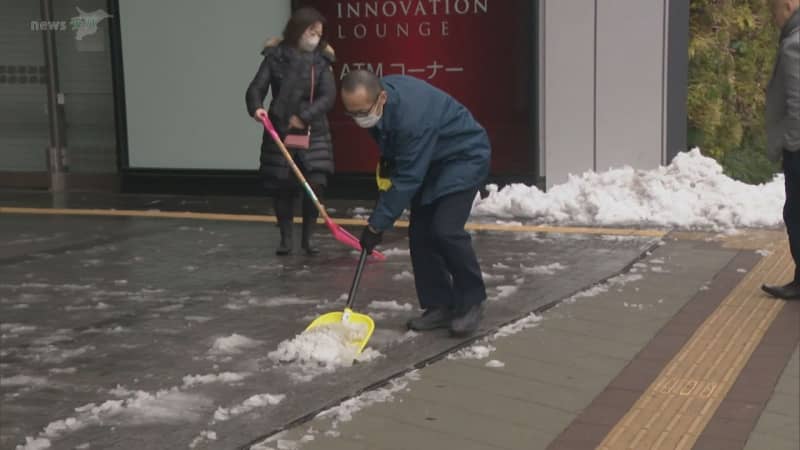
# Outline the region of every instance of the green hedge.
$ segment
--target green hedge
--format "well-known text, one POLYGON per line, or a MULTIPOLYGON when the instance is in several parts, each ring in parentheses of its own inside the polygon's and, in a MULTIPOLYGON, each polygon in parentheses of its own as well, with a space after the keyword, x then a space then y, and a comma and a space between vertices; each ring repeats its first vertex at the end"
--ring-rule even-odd
POLYGON ((746 182, 757 183, 770 180, 778 165, 770 163, 765 157, 766 142, 763 117, 766 87, 770 78, 776 50, 778 33, 772 24, 768 3, 763 0, 690 0, 689 86, 688 97, 688 145, 700 147, 706 155, 712 156, 724 166, 728 175, 746 182))

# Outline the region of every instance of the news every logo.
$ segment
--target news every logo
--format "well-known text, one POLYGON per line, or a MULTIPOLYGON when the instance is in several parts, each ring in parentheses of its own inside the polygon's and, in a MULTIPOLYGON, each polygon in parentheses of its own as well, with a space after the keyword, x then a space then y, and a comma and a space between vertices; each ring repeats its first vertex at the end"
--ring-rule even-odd
POLYGON ((81 41, 84 37, 96 34, 98 30, 98 26, 102 21, 114 17, 102 9, 89 12, 84 11, 79 7, 75 7, 79 15, 71 18, 69 21, 31 21, 31 31, 66 31, 70 30, 76 33, 75 39, 81 41))

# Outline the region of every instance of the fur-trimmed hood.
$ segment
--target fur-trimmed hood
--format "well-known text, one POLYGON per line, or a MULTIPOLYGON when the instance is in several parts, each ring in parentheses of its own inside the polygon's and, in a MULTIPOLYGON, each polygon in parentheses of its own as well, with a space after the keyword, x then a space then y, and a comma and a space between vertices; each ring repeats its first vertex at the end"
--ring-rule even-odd
MULTIPOLYGON (((272 37, 265 41, 261 53, 265 56, 272 51, 276 49, 283 43, 283 39, 280 37, 272 37)), ((335 54, 334 50, 332 46, 326 43, 325 49, 320 49, 318 48, 314 51, 319 53, 331 63, 335 62, 335 54)))

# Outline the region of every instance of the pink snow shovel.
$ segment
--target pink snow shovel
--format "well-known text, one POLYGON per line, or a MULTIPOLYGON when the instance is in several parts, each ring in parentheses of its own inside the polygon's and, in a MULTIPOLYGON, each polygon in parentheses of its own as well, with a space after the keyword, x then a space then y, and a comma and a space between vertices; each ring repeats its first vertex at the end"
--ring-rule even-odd
MULTIPOLYGON (((361 252, 361 246, 358 238, 354 236, 342 227, 334 222, 328 215, 326 210, 317 197, 291 156, 268 117, 262 117, 262 123, 269 133, 287 161, 306 192, 314 203, 325 223, 333 235, 335 239, 361 252)), ((376 259, 381 261, 385 260, 385 256, 381 253, 375 250, 371 253, 376 259)))

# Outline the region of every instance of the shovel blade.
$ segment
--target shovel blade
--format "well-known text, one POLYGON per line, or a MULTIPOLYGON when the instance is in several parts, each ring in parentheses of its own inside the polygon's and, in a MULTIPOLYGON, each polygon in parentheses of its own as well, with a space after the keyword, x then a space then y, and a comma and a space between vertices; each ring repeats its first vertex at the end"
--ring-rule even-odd
POLYGON ((364 314, 354 312, 351 310, 347 309, 343 312, 333 312, 324 314, 315 319, 306 329, 306 332, 315 328, 336 324, 343 324, 347 326, 354 326, 363 329, 363 334, 356 340, 351 343, 358 348, 357 354, 360 354, 366 346, 374 330, 375 326, 373 319, 364 314))

